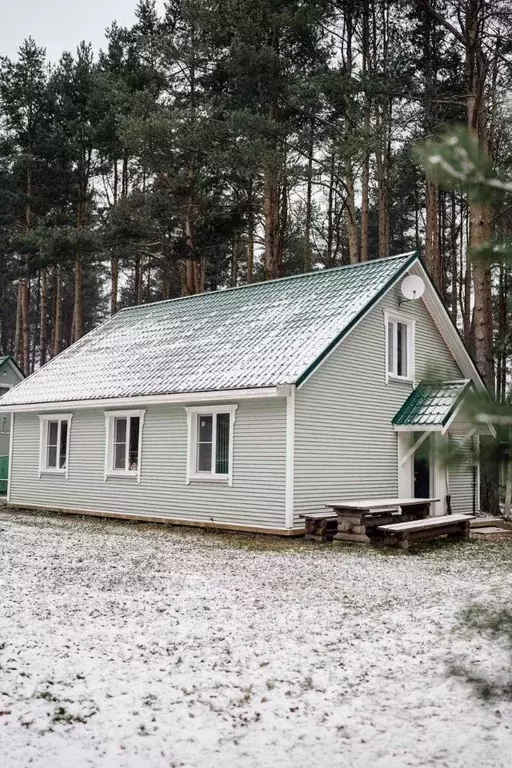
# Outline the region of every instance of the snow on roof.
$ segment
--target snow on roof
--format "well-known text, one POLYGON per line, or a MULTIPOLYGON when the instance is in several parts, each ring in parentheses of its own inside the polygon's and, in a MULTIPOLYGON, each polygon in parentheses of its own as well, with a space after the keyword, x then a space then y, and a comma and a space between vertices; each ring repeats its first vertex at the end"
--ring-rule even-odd
POLYGON ((2 406, 237 389, 256 388, 296 383, 409 266, 417 258, 414 252, 356 265, 312 272, 287 278, 124 309, 82 338, 14 388, 2 398, 2 406))

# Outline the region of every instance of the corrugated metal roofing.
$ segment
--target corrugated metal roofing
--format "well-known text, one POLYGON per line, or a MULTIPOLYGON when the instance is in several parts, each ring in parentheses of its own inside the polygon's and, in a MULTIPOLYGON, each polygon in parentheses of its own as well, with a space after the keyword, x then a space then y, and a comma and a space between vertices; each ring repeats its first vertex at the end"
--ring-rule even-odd
POLYGON ((414 252, 352 266, 323 270, 273 281, 130 308, 121 311, 70 347, 8 393, 1 405, 30 404, 246 388, 255 388, 295 383, 389 286, 415 259, 414 252))
POLYGON ((420 429, 427 426, 445 426, 466 389, 470 386, 470 380, 461 380, 459 381, 422 381, 410 395, 392 420, 393 425, 400 426, 416 426, 420 429))

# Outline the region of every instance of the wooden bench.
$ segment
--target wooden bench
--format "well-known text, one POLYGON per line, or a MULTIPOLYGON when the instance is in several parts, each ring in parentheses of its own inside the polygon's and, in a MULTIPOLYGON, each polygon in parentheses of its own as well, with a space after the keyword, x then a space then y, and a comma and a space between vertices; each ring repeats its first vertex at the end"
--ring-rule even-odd
POLYGON ((440 517, 432 517, 421 520, 379 526, 376 531, 378 535, 375 541, 383 545, 395 545, 404 550, 408 549, 410 542, 432 539, 438 536, 446 535, 453 540, 469 540, 471 515, 458 514, 460 515, 447 515, 440 517))
POLYGON ((305 539, 321 542, 332 542, 334 536, 337 532, 338 528, 338 518, 336 514, 332 512, 317 512, 319 513, 302 514, 298 515, 305 520, 305 539))

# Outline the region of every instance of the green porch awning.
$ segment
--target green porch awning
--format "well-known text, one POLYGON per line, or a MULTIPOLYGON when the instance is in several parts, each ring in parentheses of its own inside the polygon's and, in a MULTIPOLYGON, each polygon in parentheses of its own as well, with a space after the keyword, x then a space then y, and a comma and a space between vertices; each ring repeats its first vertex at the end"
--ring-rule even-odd
POLYGON ((464 395, 471 386, 471 381, 467 379, 452 381, 422 381, 409 396, 393 418, 392 423, 396 430, 411 430, 426 431, 444 430, 450 423, 464 395))

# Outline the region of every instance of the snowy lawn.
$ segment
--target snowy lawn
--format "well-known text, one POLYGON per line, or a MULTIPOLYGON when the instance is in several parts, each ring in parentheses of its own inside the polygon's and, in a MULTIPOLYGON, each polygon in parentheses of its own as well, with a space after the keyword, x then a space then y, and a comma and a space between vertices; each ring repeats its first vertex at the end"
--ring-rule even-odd
POLYGON ((467 682, 449 671, 465 655, 472 663, 472 670, 486 668, 499 677, 506 662, 505 650, 457 629, 459 611, 471 603, 499 604, 510 600, 512 583, 512 541, 425 546, 408 555, 171 528, 60 516, 2 511, 0 515, 1 575, 0 654, 0 763, 3 768, 161 767, 312 768, 375 768, 408 766, 510 768, 512 751, 512 703, 480 700, 467 682))

